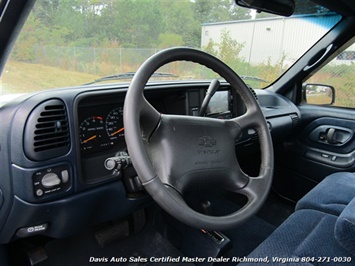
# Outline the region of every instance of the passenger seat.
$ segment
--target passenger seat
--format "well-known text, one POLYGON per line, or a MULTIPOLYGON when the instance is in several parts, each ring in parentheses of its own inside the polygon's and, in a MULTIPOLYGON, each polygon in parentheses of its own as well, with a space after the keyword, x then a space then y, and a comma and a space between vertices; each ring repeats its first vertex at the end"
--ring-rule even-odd
MULTIPOLYGON (((354 240, 355 228, 353 228, 342 218, 329 214, 314 210, 299 210, 294 213, 282 224, 243 261, 240 265, 319 265, 336 265, 341 264, 354 265, 354 240), (347 238, 346 230, 352 229, 351 237, 347 238), (339 261, 334 261, 334 258, 339 258, 339 261), (264 263, 267 256, 268 263, 264 263), (340 264, 340 256, 342 261, 345 261, 340 264), (348 264, 350 260, 351 264, 348 264)), ((351 212, 355 215, 355 203, 351 212)), ((355 222, 355 216, 351 221, 355 222)))
POLYGON ((355 265, 355 173, 343 172, 345 173, 336 173, 327 177, 297 203, 295 212, 249 255, 241 265, 265 265, 265 258, 269 260, 269 265, 337 265, 342 264, 355 265))
POLYGON ((339 172, 328 176, 322 181, 313 189, 301 199, 299 201, 296 206, 296 210, 307 209, 319 210, 326 213, 333 214, 338 216, 355 196, 355 173, 345 172, 339 172))

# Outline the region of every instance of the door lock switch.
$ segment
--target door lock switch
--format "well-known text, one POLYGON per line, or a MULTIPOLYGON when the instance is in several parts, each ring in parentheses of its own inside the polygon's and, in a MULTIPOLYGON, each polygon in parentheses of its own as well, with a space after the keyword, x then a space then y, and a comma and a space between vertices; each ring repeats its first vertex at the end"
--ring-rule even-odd
POLYGON ((320 132, 319 136, 319 140, 323 142, 325 142, 327 139, 327 134, 324 132, 320 132))

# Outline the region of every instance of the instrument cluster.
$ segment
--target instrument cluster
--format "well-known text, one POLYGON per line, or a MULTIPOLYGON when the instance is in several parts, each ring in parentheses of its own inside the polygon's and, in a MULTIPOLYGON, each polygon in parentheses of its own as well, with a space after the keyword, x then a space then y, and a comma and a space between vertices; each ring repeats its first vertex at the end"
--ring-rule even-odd
POLYGON ((125 145, 124 138, 123 113, 123 106, 111 105, 101 105, 93 107, 84 107, 79 109, 79 126, 80 144, 81 154, 87 154, 97 152, 109 149, 120 144, 125 145))

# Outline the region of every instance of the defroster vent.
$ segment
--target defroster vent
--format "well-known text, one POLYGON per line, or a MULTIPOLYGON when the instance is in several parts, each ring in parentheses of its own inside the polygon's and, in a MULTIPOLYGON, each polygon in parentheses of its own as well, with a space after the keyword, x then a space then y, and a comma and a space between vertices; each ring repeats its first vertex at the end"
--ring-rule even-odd
POLYGON ((70 145, 70 140, 68 120, 66 109, 64 104, 61 100, 53 99, 42 103, 33 110, 28 118, 25 129, 24 136, 24 147, 26 156, 30 159, 38 161, 45 160, 64 155, 69 151, 70 145))

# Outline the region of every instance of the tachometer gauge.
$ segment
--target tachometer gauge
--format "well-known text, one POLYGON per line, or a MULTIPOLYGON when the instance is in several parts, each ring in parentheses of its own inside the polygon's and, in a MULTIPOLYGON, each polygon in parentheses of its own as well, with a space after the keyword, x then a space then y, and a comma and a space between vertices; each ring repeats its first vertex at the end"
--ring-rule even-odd
POLYGON ((123 117, 123 107, 119 107, 112 110, 108 115, 106 119, 106 130, 107 134, 110 139, 111 140, 115 140, 119 138, 124 136, 123 117))
POLYGON ((94 116, 86 119, 80 124, 80 137, 81 149, 83 150, 87 150, 92 149, 97 146, 100 145, 100 140, 105 133, 104 122, 102 117, 98 116, 94 116))

